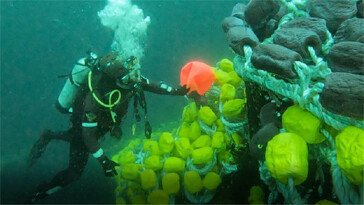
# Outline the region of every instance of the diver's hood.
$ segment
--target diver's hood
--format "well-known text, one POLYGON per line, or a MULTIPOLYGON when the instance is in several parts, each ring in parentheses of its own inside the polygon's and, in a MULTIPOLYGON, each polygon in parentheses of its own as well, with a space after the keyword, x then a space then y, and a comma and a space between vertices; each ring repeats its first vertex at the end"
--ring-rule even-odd
POLYGON ((121 59, 116 52, 111 52, 105 55, 106 56, 101 57, 99 64, 99 69, 109 77, 112 78, 119 78, 124 76, 128 74, 128 69, 124 67, 124 63, 121 59))

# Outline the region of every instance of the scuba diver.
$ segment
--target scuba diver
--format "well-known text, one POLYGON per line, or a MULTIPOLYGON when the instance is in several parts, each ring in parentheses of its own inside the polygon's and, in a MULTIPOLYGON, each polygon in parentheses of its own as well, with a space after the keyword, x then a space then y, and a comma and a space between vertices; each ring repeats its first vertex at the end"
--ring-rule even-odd
POLYGON ((122 134, 120 126, 123 118, 126 115, 129 101, 133 98, 134 112, 135 117, 138 123, 141 119, 138 109, 140 107, 144 109, 145 131, 146 138, 150 138, 152 130, 147 118, 147 109, 144 91, 147 91, 159 94, 184 96, 188 91, 185 86, 175 89, 162 82, 158 83, 152 83, 145 77, 141 75, 138 59, 132 56, 125 60, 119 57, 117 53, 111 52, 102 57, 98 57, 94 53, 89 52, 88 57, 80 59, 76 64, 60 94, 56 103, 57 108, 61 113, 71 113, 70 119, 72 126, 68 131, 56 131, 44 130, 40 137, 32 147, 29 158, 31 167, 45 150, 49 142, 54 139, 66 141, 70 143, 69 161, 69 167, 60 172, 48 183, 40 184, 37 188, 37 192, 31 197, 30 202, 33 203, 57 191, 76 180, 80 177, 85 167, 90 153, 95 158, 96 158, 102 167, 105 175, 109 177, 117 175, 115 168, 118 164, 108 158, 105 154, 98 141, 101 138, 108 132, 113 137, 120 139, 122 134))

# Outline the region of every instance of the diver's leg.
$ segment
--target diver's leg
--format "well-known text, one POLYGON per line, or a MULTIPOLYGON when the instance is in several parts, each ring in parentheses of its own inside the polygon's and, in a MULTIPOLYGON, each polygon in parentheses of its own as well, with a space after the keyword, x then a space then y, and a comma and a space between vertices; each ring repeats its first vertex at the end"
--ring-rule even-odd
POLYGON ((35 142, 31 149, 29 156, 29 166, 32 166, 43 153, 46 149, 47 146, 50 141, 54 139, 59 140, 70 142, 74 134, 74 128, 72 128, 66 131, 59 131, 55 132, 48 130, 44 130, 41 135, 39 139, 35 142))
POLYGON ((70 153, 69 164, 68 168, 60 172, 52 179, 50 183, 42 184, 38 186, 38 191, 33 197, 32 201, 33 203, 52 194, 76 180, 80 177, 85 167, 89 157, 89 153, 80 136, 75 136, 75 138, 70 141, 70 153))

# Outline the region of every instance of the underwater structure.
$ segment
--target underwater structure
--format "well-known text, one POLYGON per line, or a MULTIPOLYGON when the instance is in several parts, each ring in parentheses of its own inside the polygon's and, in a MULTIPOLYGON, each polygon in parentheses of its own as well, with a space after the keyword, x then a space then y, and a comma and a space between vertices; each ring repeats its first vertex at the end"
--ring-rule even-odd
POLYGON ((281 120, 279 131, 267 144, 264 161, 260 161, 259 171, 261 180, 268 186, 270 191, 267 203, 275 203, 278 195, 282 195, 285 203, 299 204, 315 203, 309 196, 322 197, 326 192, 335 201, 345 204, 354 204, 363 203, 364 138, 364 75, 363 18, 363 1, 351 1, 347 0, 333 1, 316 0, 306 1, 258 1, 252 0, 248 5, 240 4, 235 6, 230 17, 225 18, 222 25, 230 45, 237 55, 234 60, 234 69, 246 83, 246 91, 248 99, 248 119, 251 135, 257 135, 264 130, 267 134, 266 125, 257 123, 258 110, 263 110, 262 102, 267 101, 275 104, 277 108, 288 107, 283 113, 277 112, 281 120), (301 185, 309 177, 314 178, 313 182, 301 185), (329 169, 325 175, 325 167, 329 169), (329 186, 325 185, 329 181, 329 186))
POLYGON ((207 100, 202 104, 192 101, 184 108, 181 121, 157 128, 150 139, 136 138, 127 142, 125 147, 117 154, 113 156, 113 160, 121 165, 115 178, 117 185, 115 191, 117 204, 225 203, 235 203, 227 198, 218 201, 219 193, 226 189, 239 187, 239 180, 234 182, 232 175, 239 177, 244 173, 257 173, 258 181, 251 175, 252 181, 247 188, 245 183, 240 184, 241 191, 248 193, 233 197, 245 198, 240 203, 261 204, 283 203, 294 204, 336 204, 358 204, 363 202, 364 144, 364 46, 364 38, 363 1, 342 0, 338 1, 316 0, 307 1, 303 0, 251 0, 247 5, 240 3, 234 7, 231 15, 223 20, 222 27, 227 37, 229 45, 237 55, 232 61, 223 58, 213 68, 215 79, 212 86, 204 95, 207 100))

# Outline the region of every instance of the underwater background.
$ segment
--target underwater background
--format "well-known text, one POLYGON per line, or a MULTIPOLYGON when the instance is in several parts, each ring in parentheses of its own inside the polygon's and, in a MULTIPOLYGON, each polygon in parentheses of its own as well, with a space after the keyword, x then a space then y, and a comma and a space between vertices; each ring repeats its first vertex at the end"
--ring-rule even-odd
MULTIPOLYGON (((103 9, 106 1, 14 1, 6 0, 1 2, 1 204, 21 202, 23 198, 33 193, 40 182, 48 181, 58 172, 68 165, 68 143, 57 141, 51 142, 46 151, 36 164, 30 169, 27 164, 27 157, 32 145, 38 138, 43 129, 66 130, 69 126, 69 116, 61 114, 55 109, 54 104, 66 80, 57 76, 69 73, 77 60, 85 55, 86 51, 91 50, 100 55, 109 51, 113 38, 113 31, 103 26, 100 22, 97 12, 103 9)), ((233 6, 240 1, 145 1, 131 1, 140 7, 146 16, 150 16, 151 22, 148 28, 145 55, 141 62, 143 74, 153 81, 163 81, 174 87, 179 86, 179 71, 184 64, 195 59, 201 60, 213 66, 222 57, 232 59, 234 54, 228 46, 225 34, 221 28, 222 19, 229 15, 233 6)), ((39 202, 44 204, 59 203, 114 203, 115 199, 114 193, 115 183, 114 179, 105 177, 101 168, 96 160, 90 158, 81 178, 57 193, 39 202)), ((147 98, 149 117, 152 127, 158 127, 170 122, 180 120, 183 107, 188 103, 183 97, 161 96, 147 93, 147 98)), ((130 139, 132 125, 135 121, 130 111, 122 126, 124 134, 122 140, 130 139)), ((117 140, 106 137, 101 144, 110 157, 117 148, 117 140)), ((144 125, 137 125, 138 131, 143 132, 144 125)))

